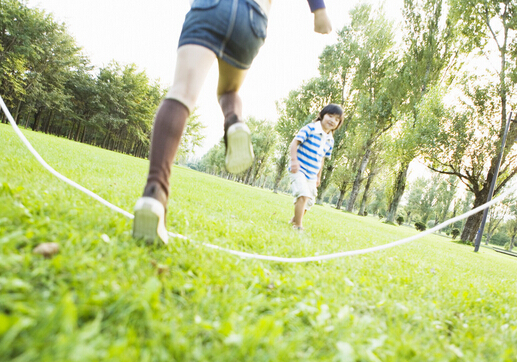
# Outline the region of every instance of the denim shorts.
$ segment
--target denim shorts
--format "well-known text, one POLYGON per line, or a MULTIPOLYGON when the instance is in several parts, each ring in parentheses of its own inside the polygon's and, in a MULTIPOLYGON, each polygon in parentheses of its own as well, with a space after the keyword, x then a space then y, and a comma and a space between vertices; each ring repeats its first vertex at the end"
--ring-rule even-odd
POLYGON ((268 20, 263 10, 252 0, 194 0, 190 10, 186 16, 179 41, 178 47, 188 44, 194 44, 203 46, 213 51, 218 58, 239 69, 248 69, 264 42, 267 34, 267 26, 268 20))

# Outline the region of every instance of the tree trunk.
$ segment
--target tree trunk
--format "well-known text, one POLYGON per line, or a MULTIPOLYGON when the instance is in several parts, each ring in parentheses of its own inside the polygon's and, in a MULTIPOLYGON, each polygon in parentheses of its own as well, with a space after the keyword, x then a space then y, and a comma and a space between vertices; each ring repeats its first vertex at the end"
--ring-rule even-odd
POLYGON ((81 143, 85 143, 86 128, 86 124, 84 127, 83 125, 83 130, 80 141, 81 143))
POLYGON ((389 206, 387 218, 387 222, 394 223, 397 213, 398 206, 403 195, 405 190, 408 170, 409 168, 409 163, 401 164, 401 168, 398 173, 395 182, 394 188, 393 199, 389 206))
POLYGON ((244 179, 244 184, 251 185, 251 181, 252 171, 255 166, 256 161, 254 158, 252 166, 250 167, 246 173, 246 175, 244 179))
POLYGON ((340 192, 338 200, 336 204, 336 209, 340 210, 343 203, 344 197, 345 192, 342 190, 340 190, 340 192))
POLYGON ((343 203, 344 197, 348 188, 348 185, 346 181, 344 181, 341 186, 339 191, 340 191, 337 203, 336 204, 336 209, 340 210, 343 203))
POLYGON ((43 112, 42 108, 40 108, 37 112, 34 119, 34 122, 31 128, 34 131, 36 131, 38 126, 43 112))
POLYGON ((370 149, 369 145, 364 154, 354 182, 347 206, 347 211, 352 212, 357 197, 359 193, 360 186, 362 182, 362 176, 367 166, 371 151, 371 147, 370 149))
POLYGON ((48 134, 54 117, 54 111, 51 111, 44 127, 44 133, 48 134))
POLYGON ((74 136, 73 137, 74 140, 77 141, 79 140, 79 137, 82 130, 82 125, 80 121, 78 121, 78 126, 74 136))
POLYGON ((108 140, 111 133, 111 127, 109 127, 104 138, 102 142, 102 144, 101 148, 105 149, 106 147, 106 143, 108 140))
POLYGON ((274 193, 278 193, 278 189, 281 181, 285 173, 288 161, 288 148, 286 147, 282 152, 280 156, 277 161, 277 172, 274 185, 273 190, 274 193))
POLYGON ((334 167, 332 162, 330 162, 323 168, 322 173, 321 182, 318 188, 318 192, 317 196, 316 203, 320 205, 323 204, 322 199, 323 196, 330 183, 330 181, 334 167))
MULTIPOLYGON (((461 235, 461 240, 473 242, 474 241, 481 223, 483 212, 479 212, 474 215, 469 216, 466 221, 464 228, 461 235)), ((488 188, 483 189, 487 191, 481 192, 475 196, 474 204, 473 209, 478 207, 486 202, 487 198, 488 188)))
POLYGON ((14 114, 13 117, 14 121, 16 122, 14 123, 18 123, 18 116, 19 116, 22 103, 21 99, 20 101, 19 101, 14 114))
POLYGON ((268 179, 268 176, 267 176, 263 178, 265 179, 264 180, 261 186, 261 188, 265 188, 266 183, 268 179))
MULTIPOLYGON (((365 211, 367 202, 369 188, 370 188, 374 178, 375 174, 376 173, 372 173, 368 178, 364 191, 359 210, 358 215, 363 216, 364 216, 365 211)), ((373 163, 372 167, 372 169, 374 165, 373 163)))
POLYGON ((39 124, 38 130, 40 130, 45 133, 45 131, 46 129, 53 111, 51 110, 52 111, 48 112, 47 116, 42 119, 40 126, 39 124))

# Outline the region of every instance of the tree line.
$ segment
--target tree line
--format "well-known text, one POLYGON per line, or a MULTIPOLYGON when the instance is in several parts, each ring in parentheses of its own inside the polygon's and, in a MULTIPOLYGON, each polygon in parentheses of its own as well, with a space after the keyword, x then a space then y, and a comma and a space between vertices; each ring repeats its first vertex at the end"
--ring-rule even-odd
MULTIPOLYGON (((412 161, 419 160, 440 177, 445 199, 436 202, 442 209, 434 214, 437 222, 457 213, 460 203, 465 212, 486 202, 496 167, 510 108, 514 103, 511 97, 517 82, 517 39, 515 15, 517 1, 455 0, 404 0, 403 25, 396 31, 395 24, 387 19, 382 9, 377 9, 368 4, 360 4, 350 11, 351 23, 338 32, 338 41, 324 49, 319 58, 319 76, 305 82, 277 104, 279 119, 275 125, 253 119, 248 120, 255 135, 254 149, 258 150, 256 163, 245 173, 233 177, 224 171, 224 148, 220 143, 190 167, 247 183, 284 191, 290 189, 285 177, 289 159, 288 146, 297 131, 316 117, 318 111, 330 102, 342 105, 345 111, 344 126, 334 134, 335 144, 331 162, 326 163, 318 191, 319 202, 331 200, 337 208, 363 215, 369 210, 379 214, 392 224, 401 217, 427 224, 432 208, 429 200, 420 199, 420 212, 413 206, 400 207, 404 195, 409 206, 413 195, 407 195, 408 175, 412 161), (465 197, 457 194, 458 182, 468 191, 465 197), (491 60, 489 66, 481 66, 485 59, 491 60)), ((496 195, 510 182, 517 172, 516 124, 512 122, 501 160, 501 166, 495 189, 496 195)), ((480 225, 482 213, 468 217, 461 227, 461 240, 473 242, 480 225)))
MULTIPOLYGON (((2 97, 9 108, 17 124, 27 128, 143 158, 147 157, 154 114, 166 90, 158 81, 149 79, 144 70, 140 72, 135 64, 122 65, 114 60, 104 67, 97 69, 92 65, 72 36, 67 32, 66 25, 58 23, 52 16, 37 8, 29 8, 25 2, 16 0, 0 0, 0 86, 2 97)), ((200 132, 203 127, 197 114, 193 111, 179 156, 188 157, 195 147, 200 145, 203 138, 200 132)), ((0 116, 1 122, 8 122, 3 112, 0 116)))

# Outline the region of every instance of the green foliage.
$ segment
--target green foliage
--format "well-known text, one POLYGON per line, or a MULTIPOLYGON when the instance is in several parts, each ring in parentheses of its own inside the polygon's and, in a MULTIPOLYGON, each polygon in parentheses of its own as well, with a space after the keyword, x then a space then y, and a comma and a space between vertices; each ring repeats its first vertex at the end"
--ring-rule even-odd
POLYGON ((398 225, 402 225, 402 224, 404 221, 404 217, 402 216, 398 216, 396 220, 396 221, 398 225))
POLYGON ((510 242, 511 239, 510 238, 506 233, 502 232, 499 232, 495 234, 490 238, 490 243, 495 245, 502 246, 503 246, 510 242))
POLYGON ((419 221, 414 223, 415 227, 418 231, 425 231, 427 227, 425 223, 419 221))
POLYGON ((464 245, 473 246, 474 244, 474 243, 468 240, 458 239, 459 240, 453 239, 454 242, 459 244, 464 245))
POLYGON ((460 233, 460 230, 456 228, 454 228, 453 230, 452 228, 451 235, 453 239, 457 239, 455 238, 458 237, 460 233))
MULTIPOLYGON (((149 80, 145 72, 138 71, 135 64, 121 66, 115 61, 97 71, 83 54, 64 24, 57 24, 52 15, 36 8, 28 8, 26 2, 15 0, 2 0, 0 19, 0 85, 3 90, 2 95, 16 122, 31 129, 64 137, 141 157, 146 157, 154 114, 164 93, 160 85, 149 80)), ((185 140, 180 151, 185 157, 201 142, 199 124, 193 115, 187 127, 185 140)))

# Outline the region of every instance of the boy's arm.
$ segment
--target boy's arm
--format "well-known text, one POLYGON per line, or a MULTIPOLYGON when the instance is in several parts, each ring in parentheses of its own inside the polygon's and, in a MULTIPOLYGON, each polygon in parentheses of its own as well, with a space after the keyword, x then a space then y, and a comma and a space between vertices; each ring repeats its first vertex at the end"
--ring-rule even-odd
POLYGON ((317 179, 316 186, 319 186, 321 182, 322 169, 323 169, 325 161, 325 159, 324 157, 321 163, 321 166, 319 170, 317 175, 317 179))
POLYGON ((291 173, 295 173, 299 171, 300 167, 297 157, 297 150, 298 146, 301 142, 294 138, 289 147, 291 160, 291 173))
POLYGON ((327 34, 331 32, 332 28, 331 23, 326 11, 324 0, 308 0, 311 11, 314 15, 314 31, 323 34, 327 34))

